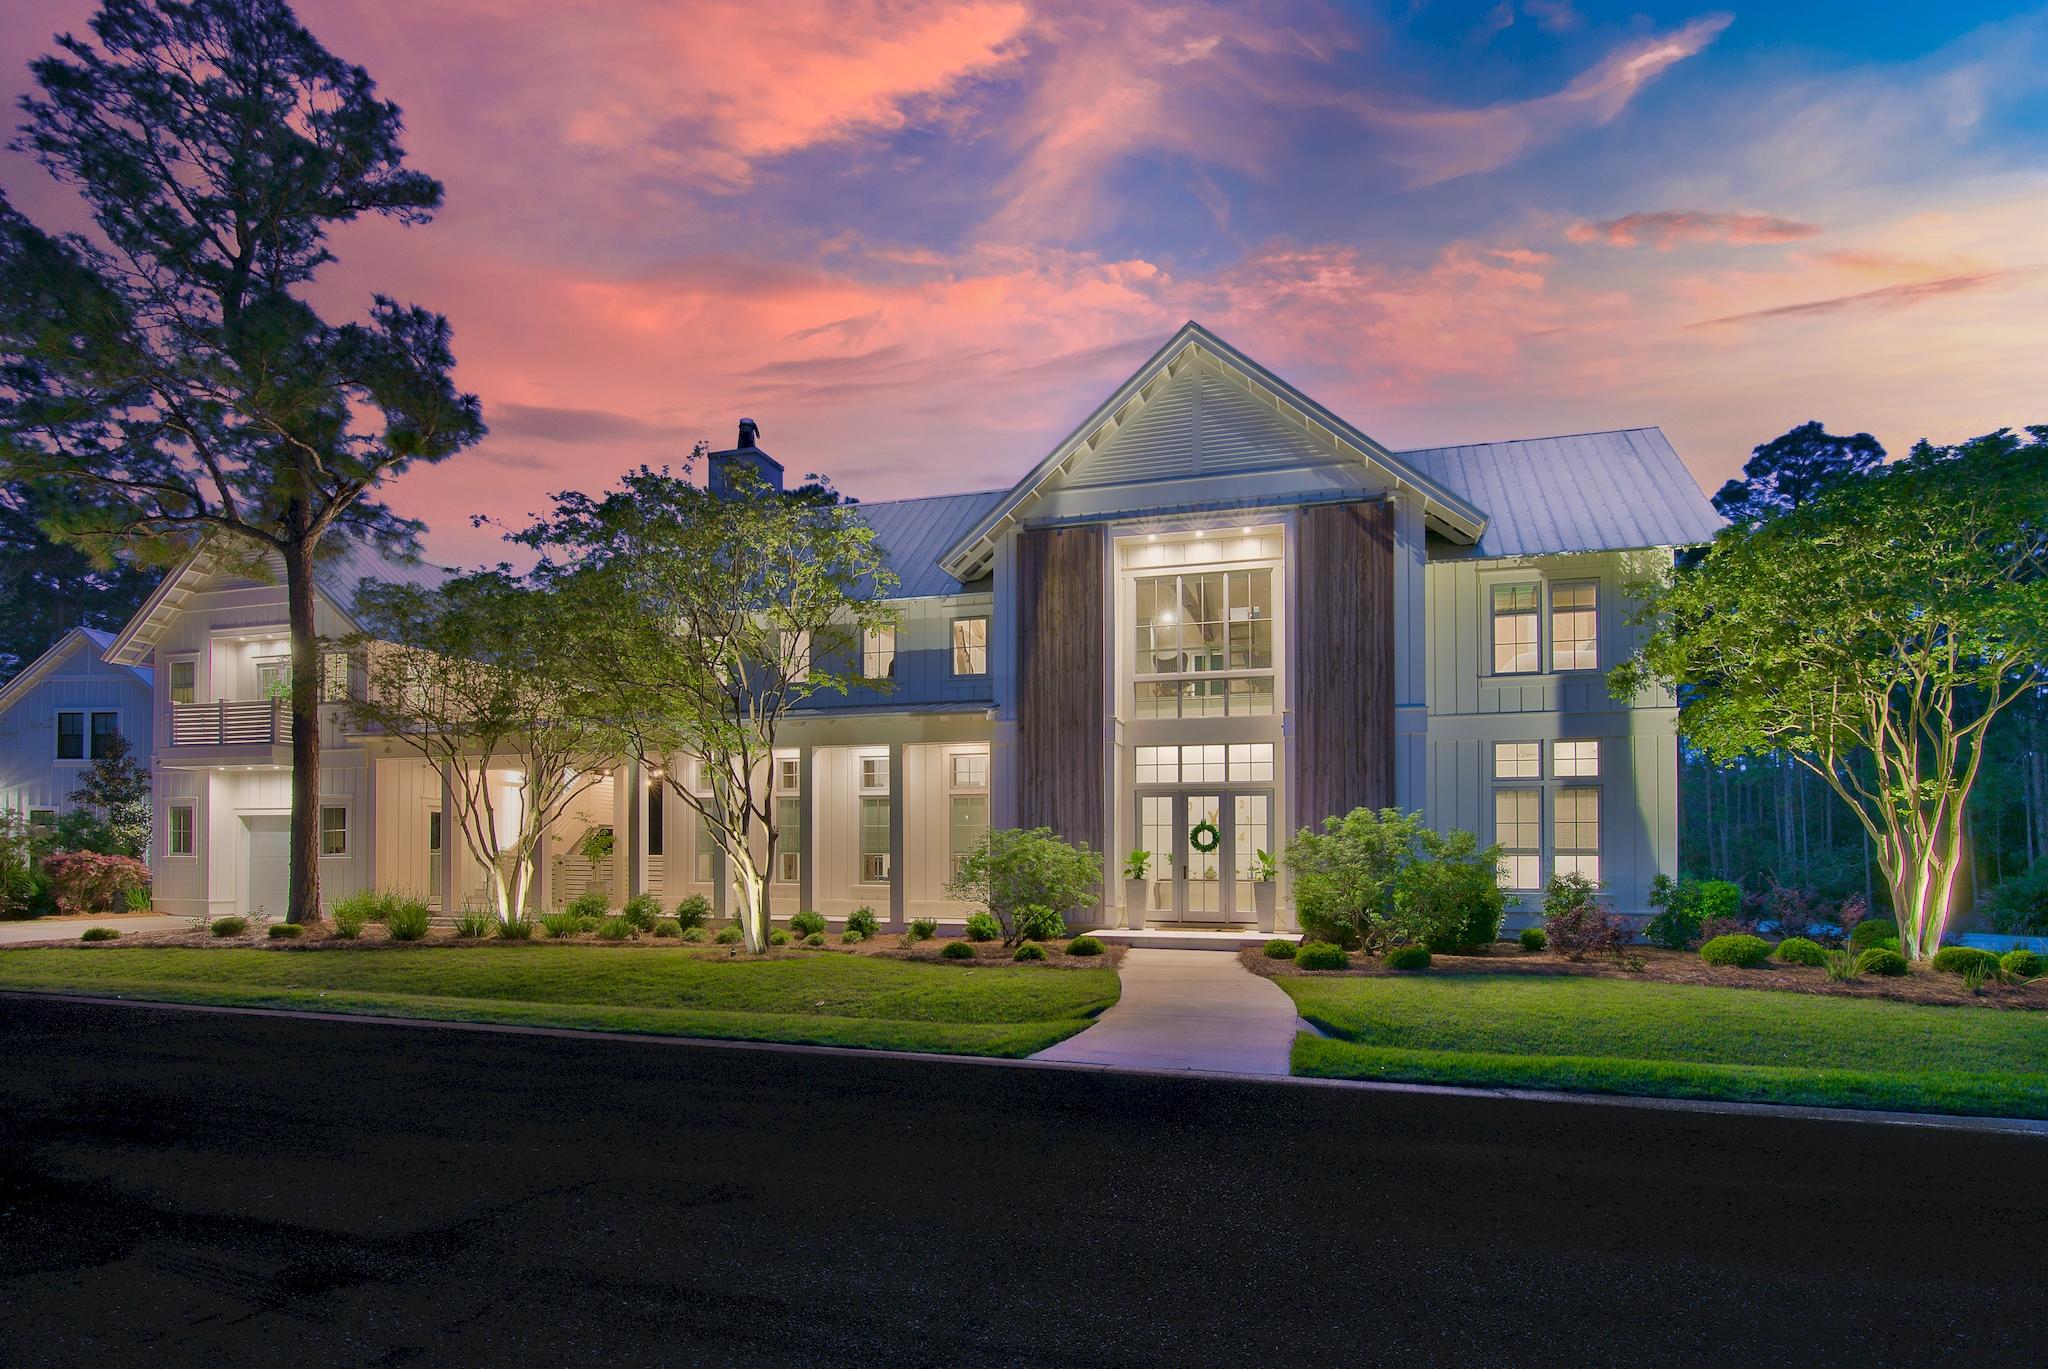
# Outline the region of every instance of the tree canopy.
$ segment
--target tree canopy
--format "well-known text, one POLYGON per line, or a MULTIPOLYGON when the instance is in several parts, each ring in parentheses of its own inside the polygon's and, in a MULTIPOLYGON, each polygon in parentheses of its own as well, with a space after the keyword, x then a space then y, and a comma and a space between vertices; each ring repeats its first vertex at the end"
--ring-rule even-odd
POLYGON ((1840 436, 1828 433, 1818 421, 1810 421, 1754 449, 1741 478, 1728 480, 1713 497, 1714 507, 1733 523, 1753 526, 1804 505, 1835 484, 1876 470, 1885 462, 1885 449, 1868 433, 1840 436))

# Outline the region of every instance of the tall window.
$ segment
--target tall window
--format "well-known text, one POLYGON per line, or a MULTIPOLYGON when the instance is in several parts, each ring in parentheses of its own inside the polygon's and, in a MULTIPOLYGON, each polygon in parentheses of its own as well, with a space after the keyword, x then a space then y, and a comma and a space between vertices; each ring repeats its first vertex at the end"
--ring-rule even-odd
POLYGON ((780 635, 781 664, 786 671, 786 678, 793 682, 807 682, 811 661, 811 647, 810 634, 805 631, 784 631, 780 635))
POLYGON ((953 619, 951 626, 952 660, 952 673, 957 676, 980 676, 988 673, 988 619, 983 617, 953 619))
POLYGON ((338 702, 346 700, 350 694, 350 663, 348 654, 344 651, 326 651, 321 654, 320 698, 322 702, 338 702))
POLYGON ((649 856, 660 856, 664 854, 665 803, 665 784, 658 776, 648 780, 646 795, 646 851, 649 856))
POLYGON ((949 819, 948 836, 949 870, 956 875, 988 831, 988 755, 982 752, 961 752, 949 756, 949 819))
POLYGON ((166 854, 170 856, 191 856, 195 854, 195 806, 190 804, 175 804, 167 809, 167 821, 166 854))
POLYGON ((885 883, 891 878, 891 833, 889 800, 885 798, 863 798, 860 802, 860 883, 885 883))
POLYGON ((328 805, 320 808, 320 852, 322 856, 342 856, 348 854, 348 836, 347 807, 339 805, 328 805))
POLYGON ((862 675, 871 679, 894 678, 896 653, 895 630, 892 626, 864 631, 862 638, 862 675))
POLYGON ((1553 825, 1553 838, 1555 850, 1554 873, 1559 874, 1579 873, 1597 882, 1600 878, 1599 833, 1599 790, 1591 787, 1569 787, 1556 790, 1553 825))
POLYGON ((803 833, 803 809, 801 797, 777 798, 777 818, 778 840, 775 875, 779 882, 794 884, 800 880, 803 833))
POLYGON ((171 660, 168 664, 168 684, 170 701, 174 704, 190 704, 196 702, 196 661, 189 659, 171 660))
POLYGON ((1536 673, 1539 669, 1539 639, 1538 586, 1534 583, 1493 586, 1491 593, 1492 611, 1492 646, 1493 674, 1536 673))
POLYGON ((1271 568, 1253 570, 1189 572, 1140 577, 1135 582, 1134 717, 1149 718, 1271 715, 1274 707, 1274 630, 1271 568))
POLYGON ((439 809, 430 809, 428 813, 427 839, 429 872, 428 901, 436 903, 440 900, 445 868, 445 833, 443 812, 439 809))
POLYGON ((62 760, 82 760, 85 756, 85 714, 80 711, 60 711, 56 716, 56 758, 62 760))
POLYGON ((1541 887, 1541 790, 1534 788, 1504 788, 1495 790, 1495 840, 1502 848, 1498 878, 1505 889, 1532 890, 1541 887))
POLYGON ((1599 665, 1598 638, 1597 584, 1590 582, 1557 584, 1551 587, 1552 668, 1557 671, 1597 669, 1599 665))
POLYGON ((717 848, 711 821, 699 813, 695 824, 696 830, 693 864, 693 882, 700 884, 711 884, 715 882, 715 867, 717 848))

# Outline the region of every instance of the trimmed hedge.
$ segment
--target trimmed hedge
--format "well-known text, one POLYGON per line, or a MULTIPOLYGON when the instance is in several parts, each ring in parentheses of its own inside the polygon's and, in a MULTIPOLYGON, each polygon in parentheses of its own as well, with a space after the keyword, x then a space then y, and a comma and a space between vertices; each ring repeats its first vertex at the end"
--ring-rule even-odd
POLYGON ((1818 968, 1825 963, 1825 952, 1821 946, 1809 939, 1801 937, 1790 937, 1779 943, 1774 953, 1776 958, 1784 963, 1818 968))
POLYGON ((1431 962, 1431 953, 1426 946, 1408 945, 1393 948, 1387 952, 1385 959, 1389 968, 1397 971, 1426 970, 1431 962))
POLYGON ((1013 955, 1013 960, 1020 961, 1043 961, 1047 959, 1046 951, 1041 945, 1033 941, 1025 941, 1018 945, 1013 955))
POLYGON ((1546 949, 1548 940, 1546 932, 1541 928, 1532 926, 1521 930, 1518 936, 1519 943, 1525 952, 1540 952, 1546 949))
POLYGON ((2024 948, 2015 948, 1999 958, 1999 967, 2004 974, 2018 978, 2029 979, 2039 977, 2043 971, 2043 959, 2039 954, 2024 948))
POLYGON ((948 941, 942 948, 940 953, 943 958, 959 960, 968 960, 976 958, 976 953, 972 945, 964 941, 948 941))
POLYGON ((289 923, 277 923, 269 926, 267 930, 268 938, 272 940, 296 939, 301 937, 304 929, 301 925, 289 923))
POLYGON ((1905 976, 1908 972, 1908 964, 1904 957, 1896 951, 1880 946, 1874 946, 1865 950, 1857 957, 1856 965, 1859 973, 1892 977, 1905 976))
POLYGON ((118 929, 100 926, 86 928, 81 934, 80 938, 81 942, 98 942, 116 940, 122 935, 118 929))
POLYGON ((1349 968, 1350 960, 1349 954, 1339 946, 1325 942, 1308 942, 1297 947, 1295 958, 1296 967, 1306 970, 1341 970, 1349 968))
POLYGON ((1994 974, 1999 965, 1999 957, 1993 952, 1979 948, 1962 945, 1942 946, 1931 959, 1932 967, 1938 971, 1961 975, 1976 969, 1987 975, 1994 974))
POLYGON ((991 914, 984 911, 970 914, 965 923, 965 935, 968 941, 983 942, 997 939, 1001 934, 1000 922, 991 914))
POLYGON ((248 918, 240 916, 227 916, 214 920, 209 927, 211 935, 222 938, 237 936, 247 933, 249 926, 248 918))
POLYGON ((808 933, 803 939, 802 945, 813 948, 822 947, 826 944, 825 934, 821 931, 808 933))
POLYGON ((1892 920, 1881 918, 1868 918, 1856 924, 1850 935, 1849 944, 1851 948, 1860 951, 1887 941, 1897 943, 1899 938, 1896 924, 1892 920))
POLYGON ((772 929, 767 940, 770 946, 785 946, 791 943, 792 938, 788 931, 781 929, 772 929))
POLYGON ((1267 942, 1262 951, 1268 959, 1283 960, 1292 960, 1296 958, 1297 944, 1285 939, 1277 938, 1267 942))
POLYGON ((1097 938, 1091 935, 1082 935, 1069 942, 1065 949, 1065 953, 1072 956, 1095 956, 1103 954, 1105 949, 1104 944, 1097 938))
POLYGON ((1762 965, 1769 957, 1771 949, 1768 943, 1751 934, 1734 934, 1716 937, 1706 942, 1700 949, 1701 959, 1712 965, 1750 968, 1762 965))

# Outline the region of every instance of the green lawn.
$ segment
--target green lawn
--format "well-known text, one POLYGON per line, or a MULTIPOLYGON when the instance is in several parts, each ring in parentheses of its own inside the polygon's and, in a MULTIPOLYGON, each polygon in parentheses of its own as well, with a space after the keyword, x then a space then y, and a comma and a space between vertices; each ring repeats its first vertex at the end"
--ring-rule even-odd
POLYGON ((1293 1072, 1305 1075, 2048 1118, 2048 1013, 1913 1005, 1790 993, 1569 976, 1417 976, 1360 978, 1281 977, 1275 981, 1295 999, 1302 1016, 1335 1039, 1299 1035, 1293 1051, 1293 1072))
POLYGON ((868 956, 825 954, 757 960, 697 949, 532 946, 313 951, 162 948, 40 948, 0 951, 0 988, 148 999, 635 1032, 1016 1057, 1045 1048, 1083 1029, 1119 996, 1115 971, 983 964, 922 964, 868 956))

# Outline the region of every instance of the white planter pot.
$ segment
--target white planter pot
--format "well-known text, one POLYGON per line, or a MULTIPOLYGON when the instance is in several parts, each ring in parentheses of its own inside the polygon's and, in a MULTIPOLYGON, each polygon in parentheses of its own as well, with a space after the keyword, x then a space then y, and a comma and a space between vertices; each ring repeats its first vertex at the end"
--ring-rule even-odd
POLYGON ((1255 881, 1252 886, 1258 931, 1271 934, 1278 930, 1277 917, 1277 884, 1272 881, 1255 881))
POLYGON ((1139 930, 1145 927, 1145 912, 1150 885, 1148 880, 1125 879, 1125 925, 1128 930, 1139 930))

